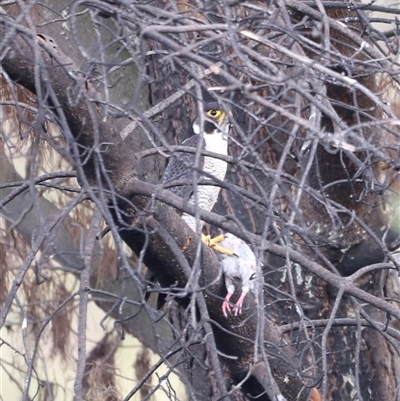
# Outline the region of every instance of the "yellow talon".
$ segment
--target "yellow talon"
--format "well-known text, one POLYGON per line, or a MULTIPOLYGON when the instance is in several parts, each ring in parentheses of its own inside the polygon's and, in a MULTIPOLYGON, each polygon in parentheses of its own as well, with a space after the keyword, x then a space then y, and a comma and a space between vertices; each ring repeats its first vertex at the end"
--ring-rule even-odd
POLYGON ((234 254, 233 252, 219 245, 218 244, 225 239, 223 234, 218 235, 217 237, 211 238, 211 236, 202 234, 202 241, 208 246, 216 251, 229 256, 233 256, 234 254))

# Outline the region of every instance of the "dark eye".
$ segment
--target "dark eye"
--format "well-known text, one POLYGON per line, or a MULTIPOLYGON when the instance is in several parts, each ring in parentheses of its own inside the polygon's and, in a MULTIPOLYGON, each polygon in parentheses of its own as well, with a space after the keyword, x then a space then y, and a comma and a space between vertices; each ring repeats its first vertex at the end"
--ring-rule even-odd
POLYGON ((207 111, 207 115, 215 119, 219 119, 224 117, 224 112, 218 109, 211 109, 207 111))

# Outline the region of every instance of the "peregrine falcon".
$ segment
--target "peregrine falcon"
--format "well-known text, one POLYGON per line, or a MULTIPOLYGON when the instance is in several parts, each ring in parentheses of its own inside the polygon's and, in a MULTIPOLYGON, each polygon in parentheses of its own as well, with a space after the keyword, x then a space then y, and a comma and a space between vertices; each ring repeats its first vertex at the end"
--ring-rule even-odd
MULTIPOLYGON (((192 184, 193 180, 193 168, 195 165, 196 154, 192 153, 183 153, 181 152, 173 155, 167 167, 162 180, 162 184, 166 186, 173 181, 180 180, 188 181, 186 185, 172 186, 168 187, 169 190, 191 203, 195 203, 195 197, 196 195, 197 205, 204 210, 211 211, 217 200, 220 190, 219 186, 199 185, 195 188, 192 184)), ((183 141, 181 145, 192 147, 197 149, 200 145, 202 136, 202 148, 208 151, 223 155, 227 155, 228 147, 228 136, 230 125, 227 113, 221 109, 217 102, 214 101, 205 103, 203 108, 204 114, 203 119, 203 124, 201 124, 201 119, 197 117, 192 126, 194 135, 183 141)), ((205 156, 201 156, 199 169, 204 173, 198 178, 223 181, 225 177, 227 169, 227 163, 221 159, 205 156)), ((231 255, 233 254, 217 245, 223 239, 220 237, 215 241, 208 236, 202 235, 203 242, 214 249, 221 252, 227 252, 231 255)), ((196 221, 195 217, 183 212, 182 218, 189 226, 192 230, 196 232, 196 221)), ((201 228, 204 223, 200 220, 201 228)))
MULTIPOLYGON (((232 234, 228 233, 212 239, 208 236, 202 235, 202 241, 220 253, 219 257, 225 278, 225 285, 227 289, 227 294, 222 305, 223 314, 227 317, 229 311, 236 315, 241 313, 244 299, 249 290, 254 291, 254 282, 256 270, 256 258, 249 246, 243 241, 232 234), (229 301, 235 290, 234 279, 242 279, 242 293, 232 309, 229 301)), ((163 176, 162 183, 172 192, 193 204, 197 195, 197 203, 200 208, 211 211, 217 200, 220 190, 219 186, 199 185, 195 189, 193 185, 193 168, 195 164, 196 154, 187 152, 174 154, 171 159, 163 176), (179 180, 185 181, 185 185, 170 186, 171 182, 179 180)), ((202 146, 206 150, 223 155, 227 155, 228 147, 228 135, 230 127, 228 116, 219 106, 217 102, 207 102, 204 106, 203 130, 201 129, 200 118, 196 119, 192 126, 194 135, 183 141, 182 145, 196 148, 200 147, 201 137, 203 137, 202 146)), ((227 163, 220 159, 205 156, 201 156, 199 169, 204 173, 198 178, 224 181, 227 169, 227 163)), ((196 218, 183 212, 182 218, 192 230, 196 232, 196 218)), ((201 227, 204 222, 200 221, 201 227)))

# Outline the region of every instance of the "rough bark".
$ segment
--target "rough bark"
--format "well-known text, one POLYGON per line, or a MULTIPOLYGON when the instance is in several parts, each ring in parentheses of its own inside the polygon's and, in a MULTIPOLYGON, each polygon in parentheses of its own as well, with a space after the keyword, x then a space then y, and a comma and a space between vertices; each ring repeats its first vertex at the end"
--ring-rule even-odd
MULTIPOLYGON (((272 345, 265 348, 274 377, 287 399, 295 399, 304 384, 294 375, 301 365, 318 365, 317 370, 310 375, 313 385, 321 375, 324 382, 329 371, 329 387, 326 391, 326 400, 353 399, 356 394, 367 400, 395 398, 399 372, 398 341, 360 323, 360 319, 372 321, 371 325, 384 324, 388 315, 394 320, 400 318, 399 308, 391 303, 397 296, 390 287, 396 279, 378 271, 383 266, 356 276, 360 269, 373 263, 384 262, 387 254, 381 232, 388 233, 386 217, 378 207, 383 198, 371 185, 376 170, 372 167, 361 174, 362 183, 353 181, 366 153, 356 153, 356 161, 343 151, 332 152, 329 144, 321 140, 313 155, 306 154, 298 163, 288 160, 278 174, 288 180, 279 189, 281 203, 268 203, 268 195, 275 184, 274 175, 285 148, 295 123, 285 121, 285 112, 294 114, 297 109, 288 107, 269 121, 276 131, 265 129, 256 136, 251 146, 265 145, 260 159, 252 160, 254 169, 249 171, 233 163, 227 180, 249 191, 259 198, 245 201, 238 196, 238 188, 231 185, 225 189, 216 211, 223 215, 228 211, 239 219, 245 229, 226 218, 210 213, 200 213, 204 220, 264 247, 265 243, 258 235, 268 234, 271 241, 266 247, 268 254, 280 256, 267 258, 264 274, 267 285, 264 298, 267 314, 274 322, 266 321, 263 333, 264 339, 272 345), (277 220, 274 207, 286 210, 291 187, 297 186, 309 160, 312 161, 300 207, 302 214, 297 225, 286 225, 284 213, 277 220), (280 348, 284 338, 277 324, 289 325, 298 320, 305 325, 299 329, 293 329, 285 339, 297 348, 295 353, 291 345, 280 348), (340 222, 336 228, 329 212, 333 205, 339 209, 340 222), (311 334, 305 322, 324 319, 329 328, 314 325, 311 334), (351 318, 355 315, 354 322, 343 327, 335 325, 336 318, 351 318), (331 311, 337 299, 340 307, 333 318, 331 311), (307 226, 317 222, 313 233, 307 226), (334 268, 350 278, 342 278, 334 268), (326 190, 322 187, 340 181, 326 190), (331 200, 326 203, 320 192, 331 200), (321 358, 327 358, 322 370, 321 358), (353 220, 352 210, 359 219, 353 220), (381 294, 387 288, 386 299, 381 294), (370 305, 366 309, 360 300, 370 305), (275 229, 278 220, 279 230, 275 229)), ((52 105, 60 121, 65 117, 64 133, 74 146, 75 141, 86 150, 101 143, 113 143, 104 151, 98 152, 80 173, 83 186, 87 177, 92 186, 99 188, 103 186, 125 200, 113 203, 109 223, 114 230, 118 227, 125 242, 138 254, 146 247, 144 260, 163 287, 176 286, 184 289, 191 272, 189 267, 196 259, 198 239, 183 223, 170 207, 156 201, 148 202, 151 195, 175 207, 193 212, 191 208, 159 188, 143 181, 154 180, 146 175, 148 164, 137 152, 148 146, 143 142, 129 148, 120 138, 113 119, 107 123, 96 122, 93 130, 92 104, 81 100, 72 106, 65 93, 84 87, 72 80, 66 70, 48 67, 59 63, 72 66, 61 54, 49 57, 46 52, 40 52, 47 69, 42 77, 50 81, 55 94, 43 99, 52 105), (144 228, 148 233, 136 231, 131 227, 144 228), (102 169, 103 162, 107 169, 107 174, 102 169)), ((245 306, 251 306, 240 318, 225 319, 221 316, 220 299, 226 294, 219 276, 218 260, 210 250, 202 248, 200 284, 205 288, 204 297, 211 320, 215 322, 214 331, 219 351, 239 358, 226 361, 233 381, 238 382, 252 369, 252 377, 243 388, 251 395, 269 387, 254 360, 254 339, 262 312, 255 307, 254 299, 250 297, 245 306)), ((19 33, 16 43, 6 42, 11 51, 2 61, 3 67, 10 77, 34 92, 41 86, 46 94, 47 86, 35 81, 28 45, 30 35, 19 33)), ((349 105, 366 110, 376 109, 366 118, 379 117, 378 108, 361 90, 350 87, 343 85, 327 85, 327 96, 332 100, 343 102, 333 109, 349 127, 356 122, 355 112, 348 109, 349 105)), ((164 134, 174 136, 175 144, 183 139, 194 108, 188 106, 192 100, 188 97, 181 101, 186 107, 171 108, 161 117, 168 121, 164 134)), ((176 36, 163 37, 155 30, 145 34, 154 42, 152 49, 168 49, 178 53, 181 49, 176 36)), ((169 87, 152 89, 152 102, 157 103, 187 81, 177 70, 169 87)), ((373 93, 377 92, 373 71, 360 71, 354 68, 353 75, 364 74, 358 81, 373 93)), ((315 10, 300 2, 289 1, 288 4, 313 20, 320 20, 315 10)), ((338 46, 343 55, 350 56, 361 46, 361 34, 342 47, 338 46)), ((335 39, 346 40, 337 21, 328 20, 335 39)), ((328 132, 334 131, 337 121, 323 114, 322 125, 328 132)), ((374 143, 379 134, 369 128, 362 132, 364 140, 374 143)), ((303 115, 301 138, 313 127, 306 123, 310 113, 303 115)), ((187 58, 208 68, 212 63, 191 54, 187 58)), ((284 93, 286 105, 296 101, 292 87, 284 93)), ((267 53, 263 35, 257 31, 261 40, 255 50, 267 53)), ((230 86, 240 84, 225 72, 220 74, 230 86)), ((366 49, 356 61, 375 56, 372 50, 366 49)), ((263 105, 267 119, 274 110, 273 105, 263 105)), ((243 116, 245 127, 238 125, 236 133, 253 125, 243 116)), ((239 156, 241 149, 231 144, 230 155, 239 156)), ((333 73, 339 71, 337 65, 323 65, 333 73)), ((375 155, 368 163, 375 167, 380 157, 375 155)), ((183 308, 187 306, 189 298, 178 299, 183 308)), ((301 145, 294 145, 294 154, 300 155, 301 145)), ((250 93, 246 93, 250 104, 256 98, 250 93)), ((133 141, 139 134, 135 131, 129 138, 133 141)), ((238 117, 243 110, 239 107, 235 112, 238 117)), ((301 400, 309 396, 304 391, 301 400)), ((307 53, 311 61, 315 55, 307 53)))
MULTIPOLYGON (((125 213, 124 220, 119 219, 117 211, 114 217, 121 230, 121 236, 131 249, 139 254, 148 240, 144 261, 154 272, 161 285, 168 286, 176 283, 183 288, 190 272, 188 265, 195 257, 198 240, 172 209, 163 204, 156 204, 148 210, 148 198, 142 196, 142 188, 146 183, 138 181, 140 160, 133 150, 125 147, 112 124, 92 119, 93 105, 83 98, 77 98, 75 103, 71 104, 69 95, 83 87, 83 81, 78 79, 78 84, 69 74, 68 68, 56 68, 55 65, 67 65, 73 69, 71 61, 59 52, 54 52, 54 45, 50 48, 33 34, 3 14, 1 30, 4 39, 1 45, 9 50, 2 61, 2 66, 10 78, 34 93, 49 93, 41 101, 47 102, 60 122, 60 127, 72 149, 75 158, 83 155, 78 149, 92 149, 105 142, 112 143, 105 152, 98 153, 78 170, 79 179, 84 187, 88 189, 85 183, 88 179, 92 186, 100 188, 104 185, 126 201, 119 203, 119 211, 125 213), (37 80, 33 68, 35 59, 32 48, 40 53, 41 74, 37 80), (154 235, 149 236, 139 231, 122 228, 131 226, 146 227, 156 231, 154 235), (103 162, 107 170, 103 180, 99 180, 98 172, 102 170, 103 162), (6 34, 12 32, 15 28, 17 31, 11 42, 6 34), (135 210, 141 211, 139 216, 135 210), (180 255, 181 250, 185 258, 180 255)), ((234 380, 239 381, 246 377, 253 361, 254 337, 258 323, 257 314, 248 312, 239 318, 233 317, 226 319, 221 315, 220 302, 215 302, 215 296, 222 298, 225 292, 219 272, 219 262, 211 250, 202 248, 202 265, 207 267, 201 272, 200 283, 207 288, 210 296, 206 296, 205 300, 211 319, 219 325, 215 330, 218 348, 227 355, 234 355, 238 358, 233 364, 231 371, 234 380), (226 335, 220 328, 228 330, 242 337, 239 349, 236 341, 226 341, 226 335), (247 325, 236 325, 245 319, 247 325)), ((279 329, 270 321, 265 327, 263 337, 272 347, 270 363, 277 378, 283 385, 281 391, 290 399, 292 394, 300 394, 300 400, 308 399, 308 391, 302 391, 303 383, 297 376, 298 365, 290 347, 278 348, 281 340, 279 329), (291 377, 289 381, 285 380, 286 376, 291 377)), ((247 381, 243 387, 250 393, 256 389, 247 381)), ((269 399, 265 394, 259 399, 269 399)), ((214 221, 216 216, 212 216, 210 220, 214 221)), ((264 389, 271 395, 269 389, 264 389)))

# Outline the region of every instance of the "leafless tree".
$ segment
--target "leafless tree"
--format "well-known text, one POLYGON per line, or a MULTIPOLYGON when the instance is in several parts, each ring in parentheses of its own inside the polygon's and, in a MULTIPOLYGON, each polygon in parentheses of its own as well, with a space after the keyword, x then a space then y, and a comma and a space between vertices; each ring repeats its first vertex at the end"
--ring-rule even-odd
MULTIPOLYGON (((93 400, 150 399, 159 387, 172 399, 178 399, 168 380, 172 371, 181 378, 189 400, 372 400, 400 400, 400 324, 398 264, 396 258, 400 232, 399 74, 398 8, 346 1, 210 1, 194 0, 104 1, 0 1, 1 117, 1 244, 0 323, 3 328, 1 346, 21 356, 21 383, 13 377, 6 362, 2 363, 5 380, 16 380, 22 400, 56 400, 63 391, 37 368, 48 363, 41 350, 50 342, 54 353, 67 360, 76 348, 74 391, 64 399, 93 400), (231 128, 228 157, 202 152, 228 162, 227 179, 212 183, 222 188, 218 202, 211 212, 199 209, 169 191, 160 181, 171 154, 197 152, 179 144, 187 138, 192 122, 201 108, 203 92, 211 93, 230 114, 231 128), (207 223, 210 233, 229 232, 249 243, 257 259, 256 289, 246 297, 243 314, 224 316, 221 307, 226 291, 218 257, 180 218, 184 211, 207 223), (131 361, 141 379, 126 394, 117 391, 118 362, 114 356, 127 332, 137 337, 144 346, 140 359, 131 361), (86 349, 87 309, 92 300, 103 309, 104 321, 112 317, 115 326, 90 352, 86 349), (168 365, 168 372, 155 387, 148 386, 148 380, 161 363, 168 365), (159 363, 149 364, 148 348, 159 356, 159 363), (67 273, 76 278, 76 289, 67 282, 67 273), (384 17, 375 17, 374 12, 386 12, 384 17)), ((200 169, 189 165, 198 186, 203 184, 200 169)))

